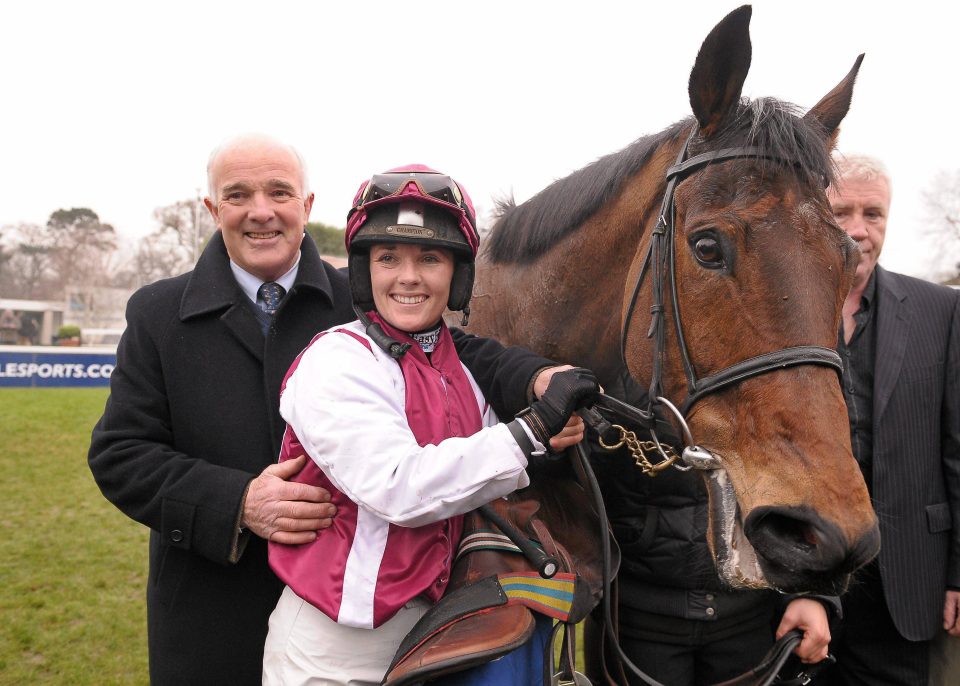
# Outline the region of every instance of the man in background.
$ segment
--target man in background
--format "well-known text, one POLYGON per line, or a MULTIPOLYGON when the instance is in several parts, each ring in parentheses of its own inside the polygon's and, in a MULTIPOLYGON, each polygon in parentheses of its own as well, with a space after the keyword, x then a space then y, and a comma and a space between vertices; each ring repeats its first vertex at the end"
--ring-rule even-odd
POLYGON ((842 597, 843 619, 833 633, 831 649, 838 661, 816 683, 921 686, 927 684, 930 641, 941 631, 960 637, 960 341, 960 292, 885 270, 877 264, 885 238, 891 195, 890 179, 881 162, 864 155, 837 158, 838 176, 827 192, 837 222, 860 247, 860 258, 853 285, 844 305, 838 350, 844 361, 842 384, 850 421, 853 452, 863 472, 880 525, 881 545, 880 556, 859 572, 847 594, 842 597))

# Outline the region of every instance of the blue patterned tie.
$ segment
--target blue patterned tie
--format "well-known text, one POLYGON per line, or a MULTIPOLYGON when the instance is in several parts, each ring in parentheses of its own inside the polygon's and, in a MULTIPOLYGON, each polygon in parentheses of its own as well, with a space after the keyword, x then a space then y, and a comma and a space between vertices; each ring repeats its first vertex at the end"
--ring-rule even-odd
POLYGON ((275 282, 266 282, 259 287, 258 294, 258 300, 262 301, 261 308, 268 314, 272 316, 278 308, 280 303, 286 292, 283 286, 275 282))

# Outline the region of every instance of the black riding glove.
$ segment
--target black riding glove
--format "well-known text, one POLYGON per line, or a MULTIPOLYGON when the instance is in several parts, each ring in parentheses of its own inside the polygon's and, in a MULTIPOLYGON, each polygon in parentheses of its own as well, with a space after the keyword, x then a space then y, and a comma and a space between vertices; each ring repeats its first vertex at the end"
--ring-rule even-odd
MULTIPOLYGON (((573 412, 595 400, 599 392, 599 384, 593 372, 584 368, 573 368, 555 373, 541 399, 534 401, 526 411, 521 413, 513 423, 523 421, 530 429, 536 439, 545 446, 549 446, 549 439, 561 431, 573 412)), ((527 447, 522 441, 517 441, 529 455, 527 447)), ((512 431, 516 437, 516 431, 511 427, 512 431)))

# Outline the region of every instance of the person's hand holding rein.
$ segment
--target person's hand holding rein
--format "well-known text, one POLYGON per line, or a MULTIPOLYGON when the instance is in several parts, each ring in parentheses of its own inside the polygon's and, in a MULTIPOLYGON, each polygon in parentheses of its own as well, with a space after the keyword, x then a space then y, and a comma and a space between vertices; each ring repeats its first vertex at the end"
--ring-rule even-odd
POLYGON ((576 410, 594 401, 600 391, 600 386, 593 372, 584 368, 565 368, 551 371, 548 384, 540 399, 532 402, 529 409, 517 419, 524 422, 539 442, 556 450, 573 444, 569 439, 578 434, 582 437, 582 421, 578 417, 572 423, 568 423, 576 410), (551 443, 551 437, 556 437, 557 441, 551 443))
POLYGON ((582 418, 576 414, 572 414, 560 432, 551 437, 549 443, 549 448, 552 453, 562 453, 568 448, 572 447, 579 443, 583 440, 585 431, 585 424, 582 418))

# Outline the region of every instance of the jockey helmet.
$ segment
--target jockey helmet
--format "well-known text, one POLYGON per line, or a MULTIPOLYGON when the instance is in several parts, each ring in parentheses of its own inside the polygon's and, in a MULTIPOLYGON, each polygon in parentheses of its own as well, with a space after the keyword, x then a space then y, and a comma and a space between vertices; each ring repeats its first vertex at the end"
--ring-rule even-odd
POLYGON ((468 307, 474 280, 474 261, 479 245, 475 214, 470 198, 452 178, 423 165, 407 165, 374 176, 360 186, 348 215, 345 235, 351 292, 354 304, 364 311, 374 309, 369 266, 369 247, 377 243, 413 243, 448 249, 454 254, 455 264, 447 307, 460 312, 468 307))

